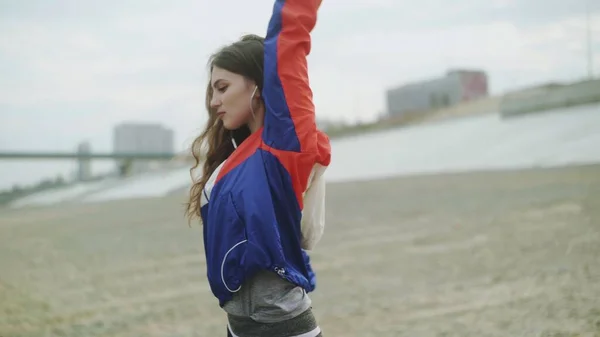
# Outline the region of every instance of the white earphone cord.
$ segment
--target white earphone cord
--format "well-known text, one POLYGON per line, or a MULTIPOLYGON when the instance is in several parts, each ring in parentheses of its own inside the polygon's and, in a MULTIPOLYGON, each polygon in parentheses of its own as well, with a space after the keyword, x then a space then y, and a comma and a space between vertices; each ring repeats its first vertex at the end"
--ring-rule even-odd
POLYGON ((255 95, 258 88, 258 86, 255 86, 255 88, 252 93, 250 97, 250 108, 253 119, 256 120, 252 102, 254 98, 254 94, 255 95))

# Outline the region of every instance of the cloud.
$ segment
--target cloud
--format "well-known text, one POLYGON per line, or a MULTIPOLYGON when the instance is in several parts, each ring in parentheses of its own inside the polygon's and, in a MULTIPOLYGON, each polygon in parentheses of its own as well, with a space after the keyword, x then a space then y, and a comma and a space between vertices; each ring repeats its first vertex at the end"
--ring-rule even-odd
MULTIPOLYGON (((405 32, 400 30, 381 32, 371 32, 340 38, 337 43, 327 49, 327 61, 317 62, 319 67, 332 67, 333 60, 337 60, 334 67, 341 73, 360 73, 390 85, 398 84, 439 75, 450 67, 482 68, 490 73, 490 79, 497 93, 509 89, 512 85, 511 77, 520 77, 519 82, 523 84, 554 78, 558 79, 574 79, 581 75, 576 70, 583 60, 577 46, 583 46, 583 18, 569 18, 557 22, 540 25, 526 29, 509 22, 491 22, 486 24, 466 25, 442 29, 436 28, 405 32)), ((594 17, 600 20, 600 14, 594 17)))
MULTIPOLYGON (((96 2, 69 0, 0 2, 0 149, 73 149, 79 140, 91 138, 94 148, 110 150, 111 126, 126 120, 146 120, 160 122, 175 129, 177 136, 176 144, 182 149, 199 131, 205 118, 203 107, 207 57, 219 47, 235 40, 244 33, 264 34, 273 2, 234 0, 224 2, 201 0, 180 0, 169 2, 154 0, 111 0, 96 2)), ((313 39, 313 49, 309 59, 311 81, 319 117, 369 121, 381 113, 384 106, 384 92, 387 87, 443 75, 451 67, 482 68, 489 72, 492 91, 497 92, 544 81, 576 79, 586 74, 584 4, 561 1, 499 0, 485 1, 461 0, 450 3, 444 0, 423 0, 418 2, 401 0, 324 0, 313 39)), ((595 68, 600 73, 600 5, 594 4, 595 68)))

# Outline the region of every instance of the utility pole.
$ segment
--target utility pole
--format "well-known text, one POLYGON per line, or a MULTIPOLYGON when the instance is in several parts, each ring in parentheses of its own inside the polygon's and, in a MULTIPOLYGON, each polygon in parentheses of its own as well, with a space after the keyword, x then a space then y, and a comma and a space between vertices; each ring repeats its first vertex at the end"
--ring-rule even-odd
POLYGON ((586 14, 587 48, 587 65, 588 75, 589 79, 593 79, 594 75, 593 64, 593 52, 592 39, 591 16, 591 0, 586 0, 586 14))

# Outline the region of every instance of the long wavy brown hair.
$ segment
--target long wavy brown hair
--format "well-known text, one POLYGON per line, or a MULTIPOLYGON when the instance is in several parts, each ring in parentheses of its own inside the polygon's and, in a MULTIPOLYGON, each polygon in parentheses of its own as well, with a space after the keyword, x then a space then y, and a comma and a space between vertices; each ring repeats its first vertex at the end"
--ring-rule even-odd
MULTIPOLYGON (((225 161, 234 151, 232 137, 239 146, 250 134, 247 124, 235 130, 225 130, 222 121, 217 115, 215 109, 211 108, 210 103, 213 92, 209 77, 209 82, 206 89, 205 106, 208 115, 208 119, 205 129, 193 142, 191 146, 191 152, 196 163, 190 170, 192 184, 187 205, 186 215, 190 221, 196 218, 200 218, 200 198, 207 182, 211 175, 221 163, 225 161), (200 177, 195 177, 195 172, 202 162, 202 173, 200 177)), ((239 41, 222 48, 210 57, 209 62, 210 74, 215 66, 240 75, 255 82, 261 92, 263 85, 264 39, 256 35, 244 35, 239 41)))

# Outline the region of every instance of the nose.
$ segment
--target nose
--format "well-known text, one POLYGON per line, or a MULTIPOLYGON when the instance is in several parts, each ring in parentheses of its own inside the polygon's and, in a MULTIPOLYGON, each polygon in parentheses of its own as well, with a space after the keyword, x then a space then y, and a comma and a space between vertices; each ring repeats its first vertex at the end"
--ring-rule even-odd
POLYGON ((219 95, 213 94, 212 98, 211 96, 210 104, 211 108, 215 109, 219 107, 221 104, 220 100, 218 96, 219 95))

